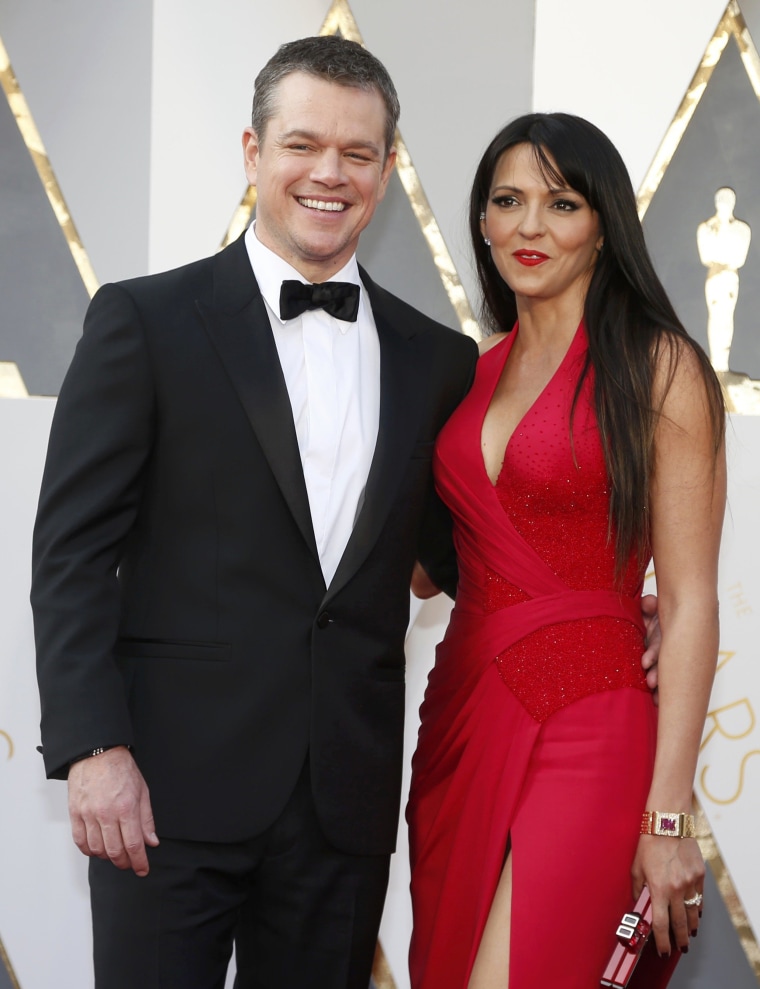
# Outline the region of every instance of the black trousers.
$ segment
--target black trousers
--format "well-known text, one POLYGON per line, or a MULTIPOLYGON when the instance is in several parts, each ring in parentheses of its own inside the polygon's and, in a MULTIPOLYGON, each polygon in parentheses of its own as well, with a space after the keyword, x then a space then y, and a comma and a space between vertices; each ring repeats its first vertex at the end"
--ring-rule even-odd
POLYGON ((110 862, 92 858, 89 871, 93 921, 95 989, 223 989, 234 941, 237 967, 236 989, 367 989, 388 878, 389 856, 353 856, 337 851, 324 840, 315 812, 306 768, 282 815, 264 834, 239 843, 188 842, 162 838, 158 848, 149 850, 150 874, 142 878, 115 868, 110 862))

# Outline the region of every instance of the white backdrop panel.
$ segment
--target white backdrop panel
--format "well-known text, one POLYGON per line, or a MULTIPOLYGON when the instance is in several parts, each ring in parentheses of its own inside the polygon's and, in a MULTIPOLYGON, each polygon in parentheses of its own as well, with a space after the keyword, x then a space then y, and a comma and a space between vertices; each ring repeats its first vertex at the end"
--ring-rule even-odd
POLYGON ((726 6, 726 0, 669 0, 639 0, 635 3, 609 2, 602 0, 536 0, 536 45, 534 67, 534 104, 536 110, 568 111, 588 118, 608 134, 628 165, 635 189, 639 187, 674 116, 726 6))
POLYGON ((42 399, 0 399, 0 459, 3 481, 0 491, 0 544, 3 550, 0 575, 0 728, 12 741, 13 753, 10 759, 6 737, 0 735, 0 872, 2 887, 0 898, 0 933, 22 989, 49 989, 54 986, 83 988, 91 984, 89 903, 86 876, 86 861, 71 842, 65 784, 46 782, 39 752, 39 704, 36 685, 31 611, 29 601, 31 536, 54 400, 42 399))
POLYGON ((760 416, 732 416, 728 428, 729 493, 720 564, 721 655, 707 720, 695 789, 708 818, 724 860, 756 935, 760 930, 760 862, 758 857, 757 824, 760 816, 760 667, 757 660, 760 640, 760 526, 757 519, 760 502, 760 416))

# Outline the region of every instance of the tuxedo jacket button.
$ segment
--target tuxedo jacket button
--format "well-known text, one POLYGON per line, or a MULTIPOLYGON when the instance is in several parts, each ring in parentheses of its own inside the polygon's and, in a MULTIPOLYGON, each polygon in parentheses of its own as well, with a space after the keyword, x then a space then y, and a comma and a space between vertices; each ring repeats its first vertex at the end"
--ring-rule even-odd
POLYGON ((324 611, 317 617, 316 624, 319 629, 325 629, 330 624, 332 620, 328 612, 324 611))

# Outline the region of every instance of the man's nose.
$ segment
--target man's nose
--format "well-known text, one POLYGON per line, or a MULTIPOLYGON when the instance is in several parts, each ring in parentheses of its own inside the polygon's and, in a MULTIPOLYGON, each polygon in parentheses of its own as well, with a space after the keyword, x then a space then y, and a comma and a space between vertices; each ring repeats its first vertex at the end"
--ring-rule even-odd
POLYGON ((319 154, 313 165, 311 172, 311 178, 315 181, 332 187, 345 183, 345 177, 342 155, 338 151, 327 149, 319 154))

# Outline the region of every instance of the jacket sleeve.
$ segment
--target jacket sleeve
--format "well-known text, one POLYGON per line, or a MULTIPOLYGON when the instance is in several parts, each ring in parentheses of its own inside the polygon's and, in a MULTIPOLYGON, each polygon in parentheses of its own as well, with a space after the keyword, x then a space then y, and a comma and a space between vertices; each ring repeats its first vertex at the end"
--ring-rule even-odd
POLYGON ((112 285, 103 287, 92 300, 85 319, 84 332, 61 390, 53 421, 34 532, 31 600, 34 619, 44 761, 48 777, 66 778, 69 760, 97 746, 132 743, 132 732, 122 680, 112 656, 119 623, 119 594, 117 574, 122 549, 138 512, 146 463, 150 455, 155 411, 154 392, 144 330, 135 302, 124 288, 112 285))
MULTIPOLYGON (((452 521, 448 510, 437 494, 431 476, 430 487, 422 522, 417 556, 420 563, 434 584, 451 597, 455 599, 458 580, 458 568, 452 537, 452 521)), ((473 340, 465 337, 459 343, 451 373, 451 379, 454 386, 454 401, 448 410, 447 418, 466 395, 473 382, 477 360, 477 348, 473 340)))

